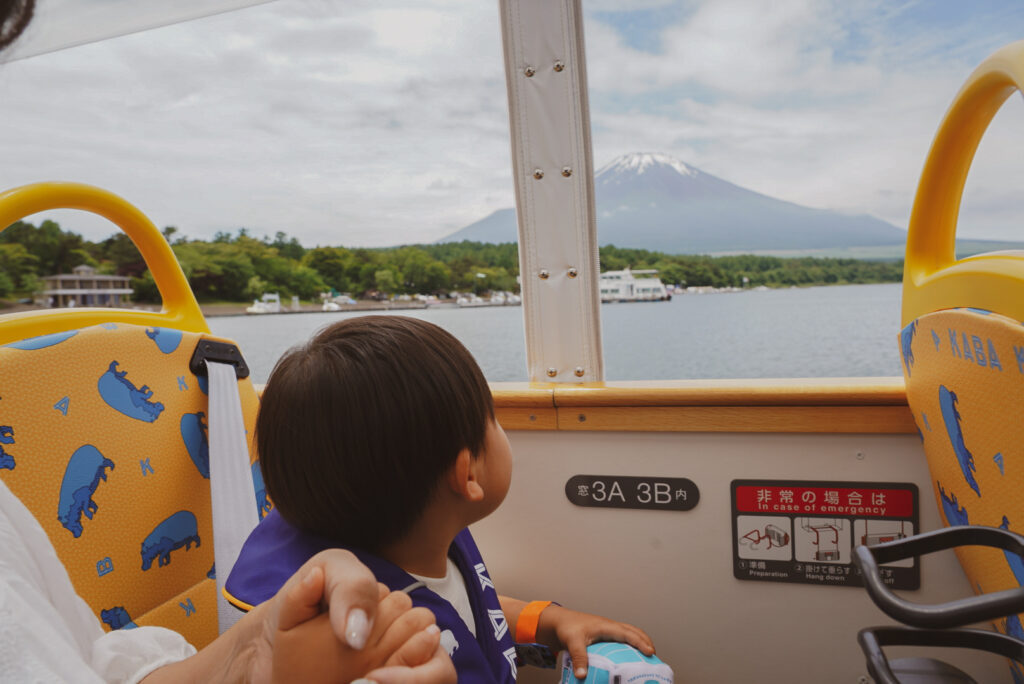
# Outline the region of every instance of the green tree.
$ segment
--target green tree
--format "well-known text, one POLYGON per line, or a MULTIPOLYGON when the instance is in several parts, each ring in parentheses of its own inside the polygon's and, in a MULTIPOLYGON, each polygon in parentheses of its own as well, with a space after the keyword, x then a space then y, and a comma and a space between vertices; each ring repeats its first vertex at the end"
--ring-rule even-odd
POLYGON ((8 275, 6 272, 0 271, 0 298, 9 297, 14 291, 14 282, 8 275))
POLYGON ((375 272, 374 277, 376 289, 386 294, 394 294, 398 288, 399 279, 393 271, 389 269, 382 269, 375 272))
POLYGON ((351 288, 350 279, 348 274, 354 260, 353 253, 342 247, 318 247, 307 251, 302 260, 302 264, 318 272, 328 287, 332 287, 339 292, 347 291, 351 288))
POLYGON ((31 292, 37 285, 38 279, 36 273, 39 261, 37 257, 29 252, 25 246, 20 244, 0 244, 0 271, 6 275, 12 289, 31 292))

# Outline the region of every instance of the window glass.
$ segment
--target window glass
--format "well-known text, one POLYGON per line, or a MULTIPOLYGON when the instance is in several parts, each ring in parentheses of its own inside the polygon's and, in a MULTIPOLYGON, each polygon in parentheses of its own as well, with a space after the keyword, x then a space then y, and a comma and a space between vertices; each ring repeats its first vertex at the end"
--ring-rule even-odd
MULTIPOLYGON (((522 313, 518 301, 518 264, 499 15, 496 3, 404 0, 393 2, 282 2, 266 4, 7 63, 0 70, 0 149, 4 149, 0 188, 48 178, 84 182, 111 190, 140 207, 166 235, 209 314, 243 314, 247 308, 290 311, 295 297, 304 314, 210 317, 212 330, 235 338, 252 361, 257 382, 265 378, 279 353, 350 310, 416 314, 448 328, 470 346, 491 380, 526 380, 522 313), (504 246, 437 244, 476 224, 467 236, 504 246)), ((129 241, 110 237, 114 227, 85 213, 56 211, 28 219, 36 231, 45 220, 54 223, 69 246, 65 259, 36 262, 39 278, 86 263, 103 273, 133 276, 133 305, 159 306, 157 295, 129 241)), ((0 297, 48 300, 32 280, 12 284, 0 297)), ((34 34, 52 35, 41 3, 34 34)), ((50 15, 62 13, 57 3, 46 6, 50 15)))
MULTIPOLYGON (((585 1, 598 231, 603 270, 609 273, 601 286, 604 299, 630 302, 602 305, 605 362, 608 379, 854 376, 900 375, 896 341, 905 232, 920 171, 942 116, 969 73, 995 49, 1018 39, 1024 7, 1014 2, 947 3, 762 3, 714 0, 625 2, 585 1), (632 300, 670 296, 672 300, 641 304, 632 300), (650 278, 660 279, 667 291, 654 291, 650 278)), ((986 137, 968 189, 960 237, 1024 243, 1020 222, 1020 101, 1014 97, 1015 124, 995 124, 986 137)), ((988 251, 995 242, 968 244, 970 251, 988 251)))

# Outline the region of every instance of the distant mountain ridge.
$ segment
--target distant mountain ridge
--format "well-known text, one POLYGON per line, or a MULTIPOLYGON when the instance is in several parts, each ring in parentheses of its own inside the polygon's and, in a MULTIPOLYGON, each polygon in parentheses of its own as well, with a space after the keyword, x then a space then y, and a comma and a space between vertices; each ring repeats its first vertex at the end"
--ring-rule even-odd
MULTIPOLYGON (((787 250, 820 250, 901 245, 905 242, 906 232, 882 220, 866 215, 848 215, 834 211, 810 208, 770 197, 741 187, 702 171, 668 155, 653 153, 633 153, 616 158, 595 174, 598 243, 673 253, 757 252, 787 250)), ((515 210, 511 208, 500 210, 438 241, 447 242, 466 240, 497 243, 515 241, 517 237, 515 210)))

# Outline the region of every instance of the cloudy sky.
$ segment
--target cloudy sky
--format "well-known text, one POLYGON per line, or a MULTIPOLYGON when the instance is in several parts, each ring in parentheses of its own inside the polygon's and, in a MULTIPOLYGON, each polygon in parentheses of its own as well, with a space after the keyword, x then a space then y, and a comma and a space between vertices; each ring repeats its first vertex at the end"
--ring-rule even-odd
MULTIPOLYGON (((244 226, 257 236, 283 231, 307 244, 381 245, 433 241, 514 202, 497 2, 477 0, 280 0, 254 7, 23 59, 0 66, 0 188, 51 179, 83 181, 105 187, 139 205, 158 226, 175 225, 187 236, 203 238, 244 226)), ((661 152, 747 188, 804 205, 874 215, 905 228, 920 170, 942 114, 973 67, 999 46, 1024 37, 1024 4, 1016 0, 682 0, 584 0, 595 165, 633 151, 661 152)), ((960 236, 1024 240, 1024 110, 1018 95, 1000 111, 982 144, 969 178, 960 236)), ((46 38, 49 12, 73 28, 89 23, 72 9, 109 7, 123 15, 124 0, 40 0, 40 18, 22 47, 46 38)), ((98 240, 113 231, 110 224, 59 211, 60 224, 98 240)))

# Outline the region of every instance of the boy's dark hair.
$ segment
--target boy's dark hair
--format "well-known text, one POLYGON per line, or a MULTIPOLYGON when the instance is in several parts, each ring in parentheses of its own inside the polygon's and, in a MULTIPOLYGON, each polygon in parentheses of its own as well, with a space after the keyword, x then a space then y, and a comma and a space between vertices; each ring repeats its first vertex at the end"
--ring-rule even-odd
POLYGON ((0 50, 2 50, 13 42, 27 26, 33 17, 35 0, 0 0, 0 50))
POLYGON ((493 400, 487 383, 472 356, 456 338, 436 325, 414 318, 382 315, 346 319, 323 329, 307 344, 292 349, 277 362, 263 394, 254 435, 267 491, 283 517, 298 528, 336 542, 373 551, 399 539, 421 515, 442 478, 462 449, 468 448, 474 456, 482 449, 489 422, 494 419, 493 400))

